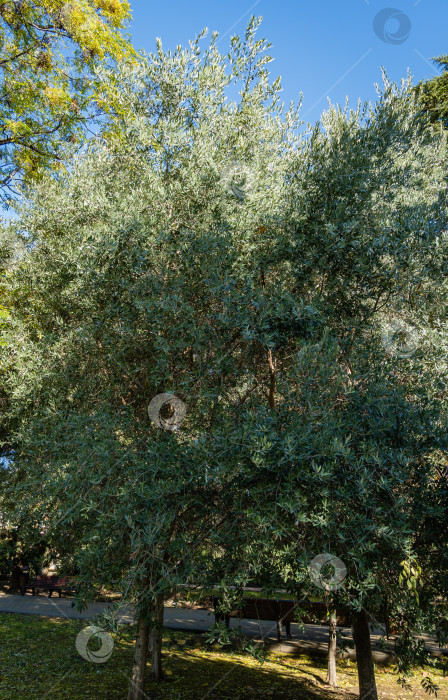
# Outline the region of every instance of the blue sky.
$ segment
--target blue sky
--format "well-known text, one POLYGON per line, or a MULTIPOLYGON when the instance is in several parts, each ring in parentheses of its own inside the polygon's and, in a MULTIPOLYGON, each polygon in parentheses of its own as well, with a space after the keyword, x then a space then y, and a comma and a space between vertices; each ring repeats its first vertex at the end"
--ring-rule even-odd
POLYGON ((335 102, 343 103, 347 94, 353 106, 359 99, 375 100, 375 82, 381 82, 381 65, 385 68, 390 78, 397 81, 410 70, 416 81, 438 74, 429 59, 433 56, 448 52, 448 0, 275 0, 232 0, 209 2, 205 0, 169 0, 162 2, 147 0, 131 0, 133 15, 131 31, 135 47, 152 51, 155 47, 155 37, 161 37, 165 49, 174 49, 177 44, 186 44, 205 27, 219 32, 222 37, 219 47, 225 52, 231 35, 238 33, 243 34, 250 16, 254 14, 264 17, 261 34, 273 44, 271 53, 276 59, 271 65, 272 74, 282 76, 283 94, 286 104, 303 93, 302 119, 315 122, 327 104, 327 95, 335 102), (377 20, 376 34, 374 27, 375 16, 377 20))

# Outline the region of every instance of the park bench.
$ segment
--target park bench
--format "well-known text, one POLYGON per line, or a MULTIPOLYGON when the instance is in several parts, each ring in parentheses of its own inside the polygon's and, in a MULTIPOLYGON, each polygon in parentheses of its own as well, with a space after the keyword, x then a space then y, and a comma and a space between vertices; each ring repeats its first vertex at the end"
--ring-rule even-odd
MULTIPOLYGON (((304 610, 304 614, 300 615, 300 620, 298 613, 296 616, 296 621, 299 621, 304 624, 316 624, 325 625, 329 624, 327 616, 327 607, 325 603, 321 602, 316 602, 306 601, 297 605, 297 612, 304 610)), ((337 626, 350 627, 350 621, 348 612, 343 609, 336 609, 336 622, 337 626)))
POLYGON ((287 637, 291 638, 290 628, 290 624, 294 619, 295 602, 291 600, 251 598, 243 598, 241 607, 222 613, 218 610, 222 599, 216 596, 212 596, 212 601, 215 613, 215 618, 217 622, 223 621, 229 627, 231 617, 262 620, 267 620, 275 622, 277 627, 277 637, 280 642, 282 631, 282 625, 285 625, 287 637))
MULTIPOLYGON (((219 609, 222 599, 217 596, 212 596, 212 601, 216 622, 223 622, 229 628, 230 618, 265 620, 276 622, 277 630, 277 640, 281 641, 282 625, 285 626, 287 638, 291 638, 290 622, 299 622, 305 624, 328 624, 327 615, 327 609, 325 603, 305 602, 299 603, 293 600, 250 598, 243 598, 241 605, 223 613, 219 609)), ((342 610, 337 610, 337 626, 349 626, 348 615, 342 610)))
POLYGON ((62 592, 69 593, 75 593, 75 581, 73 577, 60 577, 56 575, 50 576, 41 576, 43 575, 35 577, 32 581, 21 586, 21 593, 24 597, 26 590, 31 590, 34 596, 36 590, 49 590, 49 597, 52 596, 53 591, 57 591, 60 598, 62 592))

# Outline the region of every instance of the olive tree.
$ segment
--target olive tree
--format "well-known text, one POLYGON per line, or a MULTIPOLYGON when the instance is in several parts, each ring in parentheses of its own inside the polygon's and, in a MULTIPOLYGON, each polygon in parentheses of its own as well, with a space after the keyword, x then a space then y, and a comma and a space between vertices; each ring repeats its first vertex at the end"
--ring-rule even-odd
POLYGON ((246 428, 237 454, 251 503, 245 517, 246 529, 234 545, 252 575, 270 574, 270 584, 285 582, 291 590, 310 585, 310 562, 329 551, 344 562, 347 576, 342 587, 329 588, 334 600, 351 611, 357 654, 361 698, 375 698, 376 690, 368 624, 385 605, 402 610, 411 625, 419 599, 417 588, 426 586, 426 603, 447 592, 440 575, 436 587, 431 572, 419 566, 429 556, 420 543, 447 518, 441 475, 444 467, 446 407, 443 379, 446 375, 446 334, 443 323, 446 305, 446 140, 430 135, 408 83, 399 88, 386 82, 375 106, 349 111, 332 107, 294 155, 289 178, 290 208, 274 241, 268 226, 265 240, 261 237, 251 260, 252 278, 257 315, 245 335, 265 349, 266 381, 249 374, 239 418, 246 428))
MULTIPOLYGON (((281 206, 288 160, 283 157, 294 148, 294 112, 281 120, 277 100, 279 86, 268 83, 266 43, 255 39, 256 22, 252 22, 244 40, 232 40, 230 59, 217 52, 216 35, 202 56, 198 41, 173 56, 162 52, 142 60, 139 68, 122 67, 121 72, 104 76, 104 89, 115 93, 118 117, 110 126, 107 141, 98 142, 70 160, 67 172, 39 183, 23 204, 17 230, 27 250, 10 281, 8 293, 12 319, 4 334, 6 355, 15 359, 8 386, 18 426, 14 436, 15 458, 10 470, 11 490, 17 502, 16 519, 25 513, 43 526, 48 542, 77 561, 80 605, 93 595, 93 581, 117 586, 137 609, 137 637, 129 698, 141 696, 150 633, 153 678, 162 678, 160 647, 164 597, 190 577, 200 578, 199 554, 206 546, 211 550, 218 531, 234 529, 235 472, 226 448, 217 454, 231 419, 221 402, 223 383, 239 358, 238 344, 254 305, 242 250, 281 206), (233 84, 242 88, 237 103, 226 100, 226 89, 233 84), (211 446, 206 434, 217 420, 221 433, 211 446)), ((234 386, 241 384, 235 370, 234 386)))
MULTIPOLYGON (((151 639, 153 678, 162 677, 160 649, 164 597, 187 580, 203 581, 205 568, 227 558, 240 579, 258 572, 290 586, 310 585, 309 564, 315 556, 330 550, 347 568, 345 586, 336 592, 352 612, 362 700, 376 697, 367 615, 404 571, 401 563, 414 546, 415 496, 425 494, 437 445, 441 450, 444 406, 433 391, 437 366, 429 361, 424 340, 412 358, 396 352, 396 314, 420 326, 429 307, 416 304, 416 290, 437 284, 445 259, 445 143, 423 128, 409 85, 387 85, 375 105, 350 112, 332 107, 318 126, 301 136, 296 111, 281 112, 278 82, 269 83, 265 42, 256 39, 257 21, 251 21, 245 39, 233 38, 228 58, 218 53, 216 35, 203 53, 198 41, 169 55, 159 49, 135 67, 104 75, 104 88, 118 105, 105 139, 71 160, 67 172, 36 186, 23 205, 17 231, 28 250, 9 282, 8 298, 14 321, 5 331, 4 353, 15 360, 8 378, 17 423, 11 485, 20 513, 32 511, 53 542, 76 558, 81 574, 80 604, 93 595, 93 581, 116 585, 137 608, 137 639, 128 699, 137 698, 143 690, 149 635, 151 639), (236 101, 227 95, 234 84, 241 90, 236 101)), ((427 516, 438 516, 423 499, 427 516)))

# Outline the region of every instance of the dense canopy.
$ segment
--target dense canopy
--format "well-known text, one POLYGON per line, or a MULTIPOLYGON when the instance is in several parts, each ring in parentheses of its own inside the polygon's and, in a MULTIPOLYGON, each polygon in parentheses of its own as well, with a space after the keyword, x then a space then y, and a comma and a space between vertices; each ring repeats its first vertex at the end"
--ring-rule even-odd
MULTIPOLYGON (((255 19, 243 39, 233 38, 228 56, 218 52, 216 35, 204 52, 199 39, 187 49, 158 53, 102 73, 102 92, 113 104, 105 137, 71 157, 66 171, 44 174, 20 205, 20 220, 9 224, 5 263, 2 361, 10 464, 3 500, 12 520, 36 547, 43 537, 65 565, 75 567, 82 585, 79 603, 92 599, 97 581, 116 587, 138 610, 138 636, 129 699, 137 698, 143 687, 148 632, 152 631, 153 675, 161 677, 160 632, 165 596, 188 581, 227 586, 255 581, 270 589, 282 584, 295 593, 313 591, 309 561, 327 551, 343 560, 348 575, 336 598, 351 611, 358 639, 386 599, 414 625, 446 587, 443 570, 448 551, 435 532, 443 524, 446 505, 441 477, 447 445, 446 422, 447 146, 445 136, 429 129, 410 83, 384 85, 376 103, 353 110, 330 107, 315 128, 304 130, 293 107, 286 113, 279 105, 280 82, 270 82, 266 42, 257 39, 255 19), (162 423, 150 412, 177 397, 162 423)), ((372 658, 360 673, 361 697, 376 698, 372 658)))

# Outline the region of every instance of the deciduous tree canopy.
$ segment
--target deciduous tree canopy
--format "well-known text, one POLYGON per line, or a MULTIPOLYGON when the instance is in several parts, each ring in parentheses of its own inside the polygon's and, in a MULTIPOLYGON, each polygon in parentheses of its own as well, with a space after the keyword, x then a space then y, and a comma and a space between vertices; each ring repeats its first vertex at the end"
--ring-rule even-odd
POLYGON ((436 66, 441 69, 442 74, 420 83, 417 87, 417 92, 429 116, 432 123, 440 123, 446 130, 448 127, 448 55, 442 55, 433 59, 436 66))
POLYGON ((64 143, 77 141, 85 132, 87 125, 102 112, 98 102, 100 95, 100 82, 94 72, 100 64, 109 63, 132 56, 132 48, 121 31, 130 15, 128 0, 7 0, 0 3, 0 194, 4 203, 20 181, 37 177, 44 166, 56 166, 64 143))

